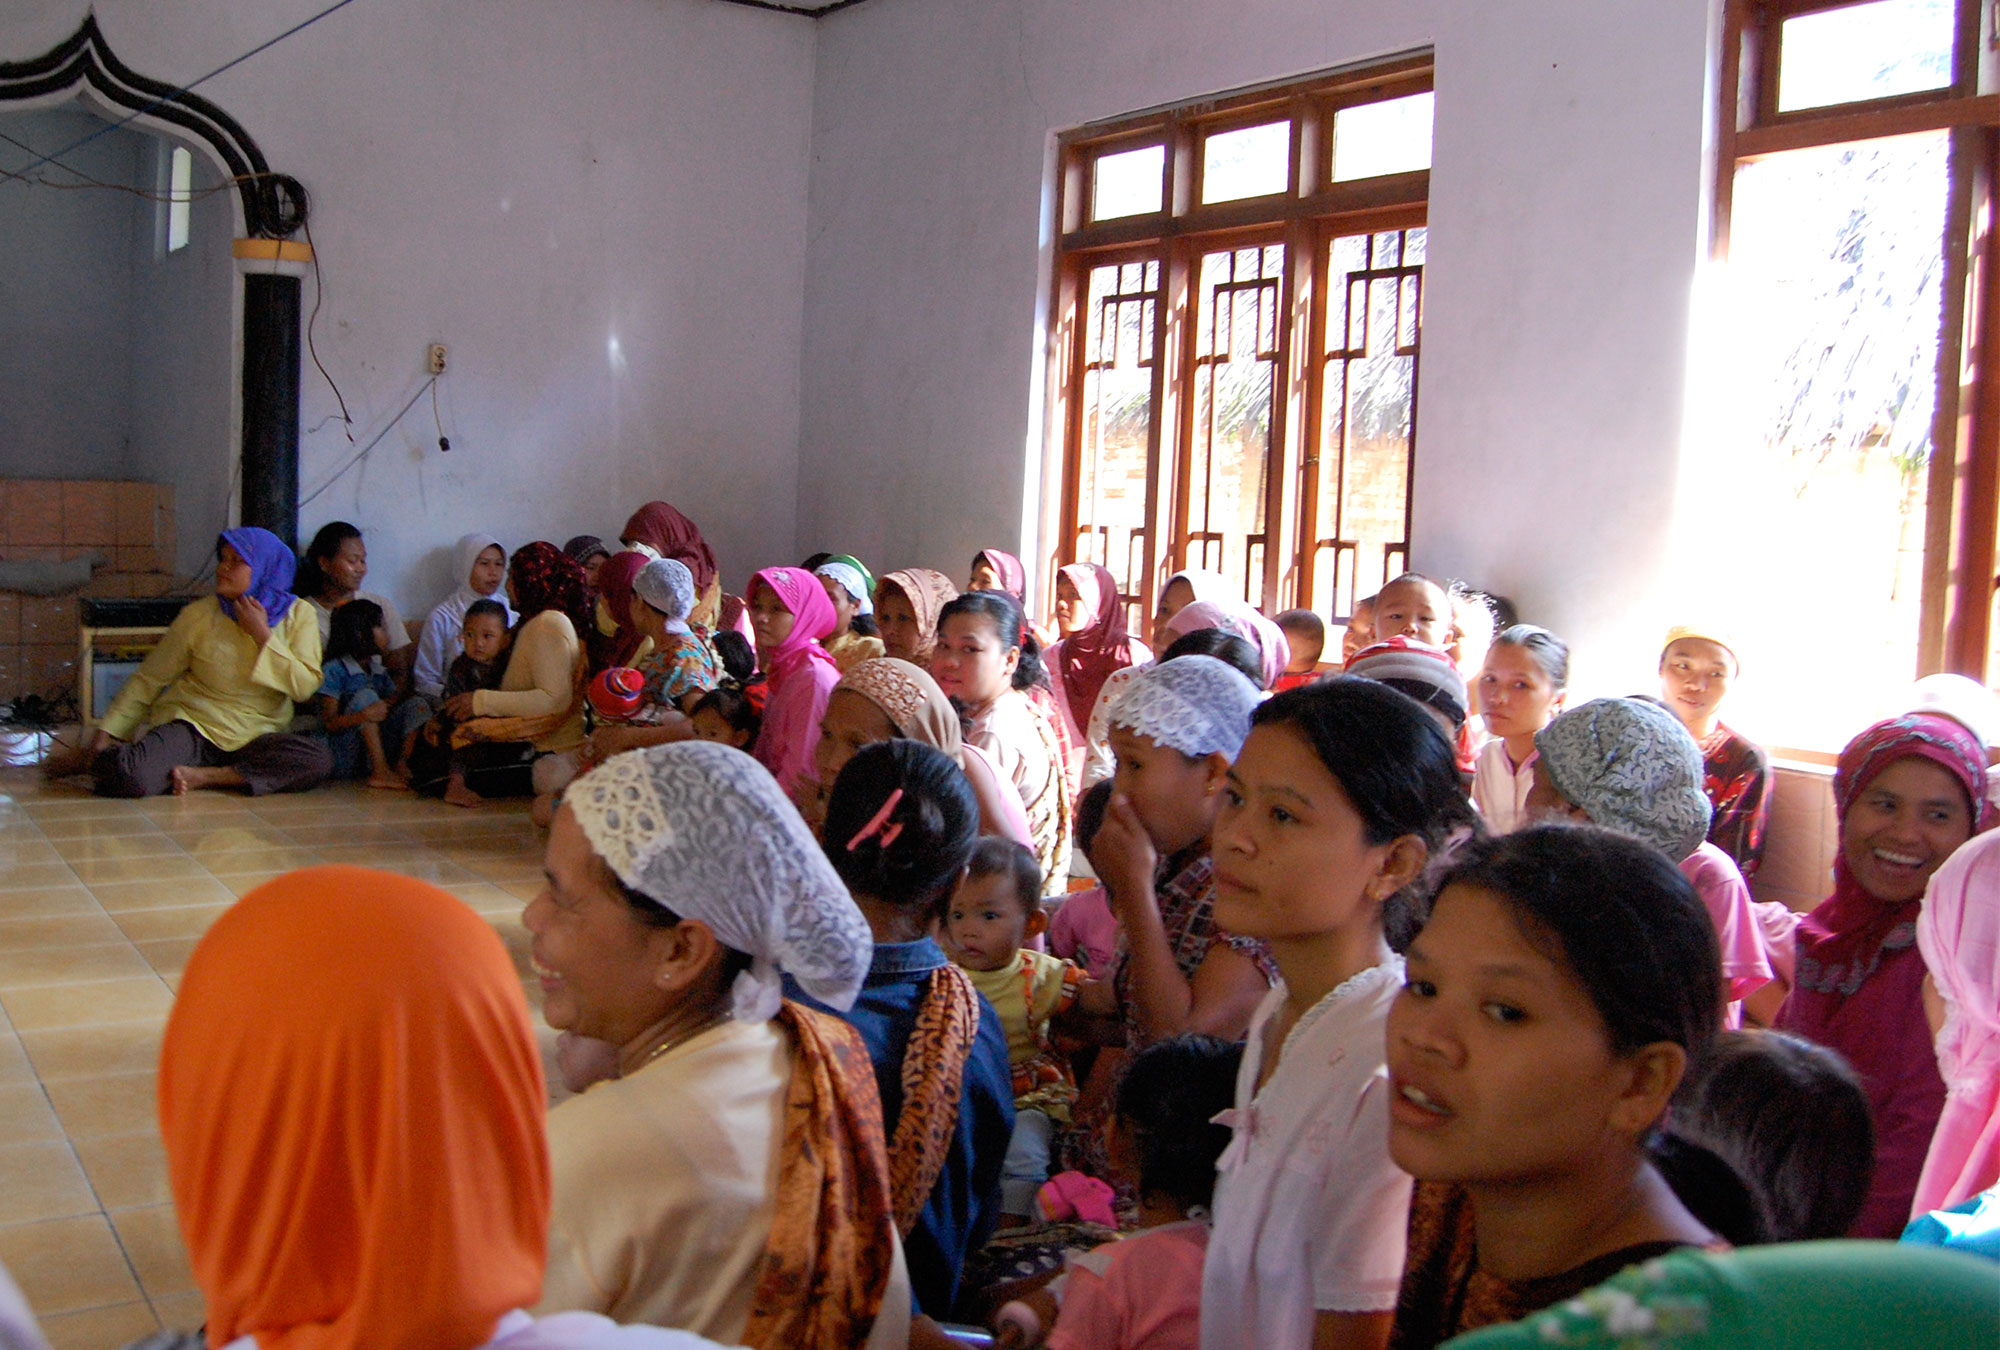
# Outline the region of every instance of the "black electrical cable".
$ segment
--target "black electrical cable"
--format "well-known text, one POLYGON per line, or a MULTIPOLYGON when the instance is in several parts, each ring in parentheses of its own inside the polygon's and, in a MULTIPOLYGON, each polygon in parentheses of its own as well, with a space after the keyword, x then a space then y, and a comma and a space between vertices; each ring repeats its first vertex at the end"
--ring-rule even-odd
POLYGON ((320 496, 337 481, 366 457, 408 413, 429 389, 433 388, 438 377, 433 376, 414 393, 410 399, 388 424, 358 452, 309 494, 299 501, 298 506, 302 508, 320 496))
POLYGON ((335 395, 341 414, 344 432, 349 443, 354 443, 351 415, 337 384, 318 356, 314 342, 314 326, 323 301, 323 278, 318 250, 313 242, 309 214, 302 222, 313 267, 315 284, 315 300, 305 326, 306 345, 310 358, 335 395))

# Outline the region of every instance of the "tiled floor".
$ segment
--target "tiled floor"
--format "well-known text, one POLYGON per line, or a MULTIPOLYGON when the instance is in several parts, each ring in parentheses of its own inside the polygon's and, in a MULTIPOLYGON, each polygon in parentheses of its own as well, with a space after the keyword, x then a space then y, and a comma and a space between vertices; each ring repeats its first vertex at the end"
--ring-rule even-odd
POLYGON ((164 1023, 187 956, 210 923, 237 897, 283 871, 323 862, 345 862, 421 877, 452 891, 496 925, 525 972, 521 909, 539 887, 542 841, 520 802, 470 810, 350 786, 256 800, 217 792, 136 802, 96 800, 74 784, 44 785, 31 770, 0 770, 0 1259, 24 1290, 56 1350, 113 1348, 162 1324, 191 1329, 203 1318, 173 1214, 154 1108, 154 1074, 164 1023))

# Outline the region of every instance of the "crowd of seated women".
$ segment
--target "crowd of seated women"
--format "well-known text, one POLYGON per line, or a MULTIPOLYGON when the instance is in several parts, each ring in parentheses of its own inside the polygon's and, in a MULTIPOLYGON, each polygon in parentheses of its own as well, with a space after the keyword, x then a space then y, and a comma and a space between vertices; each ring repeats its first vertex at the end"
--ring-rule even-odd
MULTIPOLYGON (((1356 607, 1333 662, 1324 615, 1258 613, 1212 572, 1170 577, 1145 642, 1103 567, 1062 567, 1045 636, 1015 556, 987 549, 965 579, 829 555, 759 570, 732 596, 694 522, 654 501, 609 542, 460 542, 457 589, 412 627, 371 591, 360 531, 329 524, 298 562, 276 537, 246 526, 218 539, 214 595, 189 604, 87 741, 50 767, 125 797, 217 787, 298 792, 338 775, 466 805, 530 794, 547 833, 545 887, 523 914, 565 1098, 552 1109, 522 987, 491 927, 427 883, 353 868, 308 868, 254 890, 214 923, 190 960, 162 1051, 158 1100, 176 1207, 208 1323, 153 1347, 755 1346, 1347 1347, 1991 1343, 2000 1321, 2000 843, 1988 794, 1994 720, 1980 690, 1929 683, 1846 745, 1833 780, 1840 844, 1828 900, 1803 915, 1752 897, 1773 791, 1769 757, 1720 718, 1740 663, 1728 633, 1687 625, 1665 635, 1652 694, 1567 704, 1568 646, 1494 597, 1408 573, 1356 607)), ((0 1345, 36 1345, 26 1311, 0 1278, 0 1345)))

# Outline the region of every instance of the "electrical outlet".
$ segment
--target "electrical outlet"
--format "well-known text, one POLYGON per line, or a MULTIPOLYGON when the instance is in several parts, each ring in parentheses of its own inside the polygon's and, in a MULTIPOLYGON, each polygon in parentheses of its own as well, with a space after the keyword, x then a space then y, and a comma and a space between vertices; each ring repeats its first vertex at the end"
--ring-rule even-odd
POLYGON ((429 344, 427 351, 427 363, 429 372, 433 375, 440 375, 446 372, 447 366, 447 348, 445 344, 439 343, 429 344))

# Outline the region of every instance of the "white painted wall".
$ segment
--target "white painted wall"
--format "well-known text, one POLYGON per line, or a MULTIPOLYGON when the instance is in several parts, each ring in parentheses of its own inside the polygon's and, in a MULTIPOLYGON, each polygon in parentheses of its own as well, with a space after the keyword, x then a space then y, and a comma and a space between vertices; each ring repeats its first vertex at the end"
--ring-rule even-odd
POLYGON ((1046 363, 1037 323, 1050 277, 1044 204, 1054 131, 1095 119, 1430 44, 1437 52, 1437 106, 1413 560, 1423 570, 1466 577, 1504 593, 1576 644, 1581 688, 1623 692, 1649 681, 1661 615, 1651 596, 1670 533, 1680 435, 1688 293, 1700 247, 1711 0, 1608 5, 1601 0, 1239 0, 872 0, 821 22, 815 100, 798 547, 851 547, 886 565, 929 564, 958 575, 978 546, 1020 539, 1035 497, 1044 432, 1035 395, 1046 363))
MULTIPOLYGON (((300 177, 314 196, 313 232, 326 282, 315 338, 366 443, 422 385, 425 344, 447 342, 453 367, 438 391, 451 454, 438 453, 428 398, 356 470, 302 511, 302 535, 339 516, 367 531, 375 585, 414 615, 449 588, 447 550, 469 528, 503 531, 510 541, 618 530, 631 506, 653 495, 681 502, 705 527, 731 579, 791 549, 793 537, 813 27, 806 21, 705 0, 428 0, 420 5, 357 3, 201 87, 255 137, 275 169, 300 177)), ((196 78, 324 7, 324 0, 98 0, 94 11, 115 52, 140 73, 174 82, 196 78)), ((38 55, 75 30, 86 0, 29 0, 0 8, 0 60, 38 55)), ((328 385, 306 366, 301 480, 311 491, 352 454, 328 385)))

